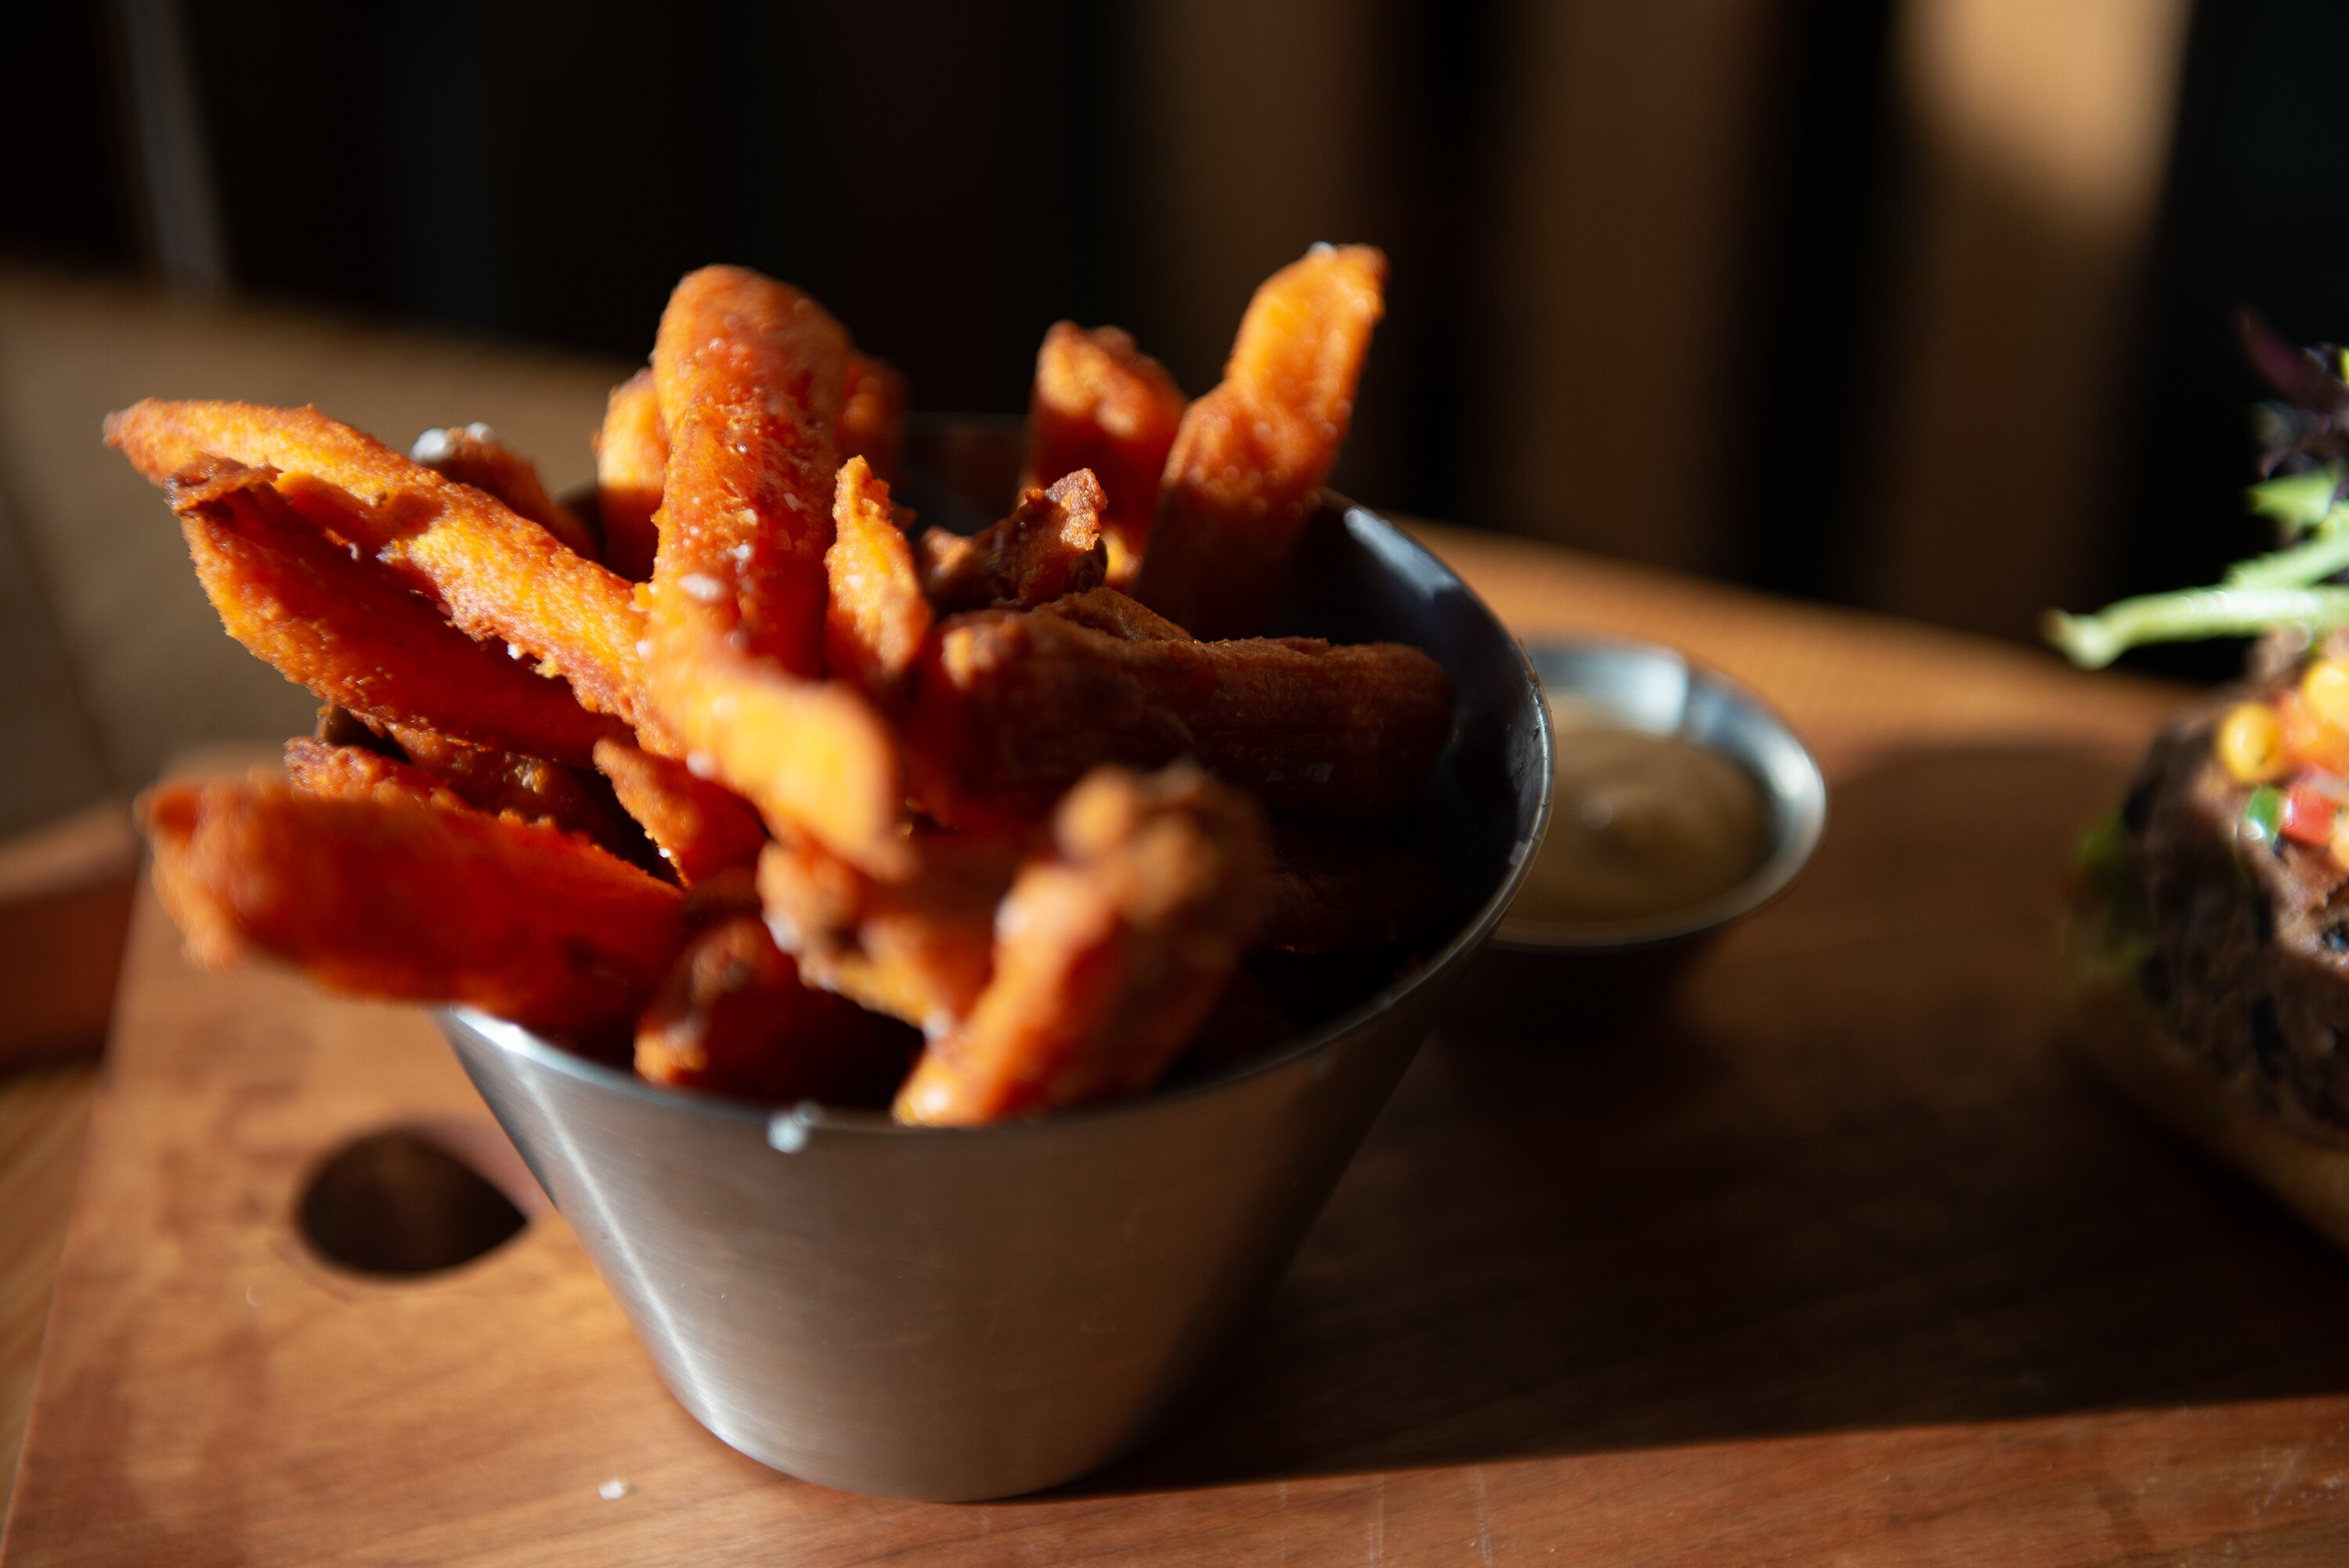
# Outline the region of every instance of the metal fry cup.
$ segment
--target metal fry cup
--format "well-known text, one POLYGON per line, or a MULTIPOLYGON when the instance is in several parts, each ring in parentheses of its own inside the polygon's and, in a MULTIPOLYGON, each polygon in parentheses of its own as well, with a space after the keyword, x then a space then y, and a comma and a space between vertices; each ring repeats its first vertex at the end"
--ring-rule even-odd
POLYGON ((438 1015, 465 1068, 622 1305, 675 1397, 713 1433, 745 1454, 792 1475, 848 1491, 909 1499, 963 1501, 1027 1492, 1071 1480, 1124 1455, 1177 1413, 1273 1286, 1474 953, 1497 921, 1546 824, 1551 773, 1546 714, 1533 674, 1514 639, 1448 569, 1381 517, 1333 500, 1313 527, 1285 631, 1414 643, 1444 663, 1456 686, 1455 734, 1407 831, 1446 870, 1456 919, 1408 975, 1316 1031, 1192 1084, 1048 1119, 965 1130, 902 1128, 877 1113, 762 1107, 659 1088, 467 1008, 438 1015))

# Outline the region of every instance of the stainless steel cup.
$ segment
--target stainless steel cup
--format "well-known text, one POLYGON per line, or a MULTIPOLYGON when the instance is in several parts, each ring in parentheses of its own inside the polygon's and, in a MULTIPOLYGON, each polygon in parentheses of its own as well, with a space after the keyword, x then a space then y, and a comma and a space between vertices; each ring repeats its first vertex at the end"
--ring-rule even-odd
POLYGON ((1412 829, 1450 872, 1457 928, 1408 978, 1311 1035, 1195 1085, 1047 1119, 971 1130, 904 1129, 874 1113, 765 1108, 660 1089, 469 1009, 446 1009, 440 1019, 466 1069, 626 1311, 673 1393, 714 1434, 755 1460, 811 1480, 860 1492, 946 1501, 1007 1496, 1066 1481, 1122 1456, 1172 1416, 1270 1290, 1472 955, 1496 921, 1546 823, 1550 774, 1547 719, 1532 672, 1514 640, 1447 569, 1381 517, 1333 502, 1313 529, 1292 629, 1413 642, 1444 663, 1457 686, 1457 732, 1412 829))
POLYGON ((1547 699, 1583 703, 1623 727, 1647 734, 1677 738, 1734 760, 1754 781, 1766 812, 1767 852, 1747 876, 1713 898, 1666 914, 1611 924, 1557 927, 1505 913, 1492 944, 1493 951, 1549 955, 1628 953, 1680 944, 1715 934, 1779 897, 1806 866, 1825 831, 1828 795, 1821 769, 1791 727, 1761 699, 1736 682, 1667 646, 1615 637, 1580 637, 1539 641, 1526 651, 1547 699))
MULTIPOLYGON (((1651 1024, 1686 972, 1722 934, 1781 894, 1806 864, 1825 831, 1828 794, 1819 766, 1792 728, 1759 698, 1734 682, 1669 647, 1613 637, 1579 637, 1537 642, 1526 651, 1547 696, 1595 707, 1626 728, 1682 738, 1734 760, 1753 778, 1767 809, 1768 852, 1749 875, 1714 898, 1668 914, 1610 924, 1557 926, 1505 914, 1473 969, 1450 1024, 1462 1036, 1591 1045, 1651 1024)), ((1576 744, 1570 734, 1555 739, 1562 748, 1576 744)))

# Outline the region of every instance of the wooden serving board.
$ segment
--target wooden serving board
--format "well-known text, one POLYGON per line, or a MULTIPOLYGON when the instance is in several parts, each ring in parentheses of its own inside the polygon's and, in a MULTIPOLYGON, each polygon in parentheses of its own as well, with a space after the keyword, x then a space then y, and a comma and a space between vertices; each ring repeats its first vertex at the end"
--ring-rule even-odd
POLYGON ((2169 694, 1930 632, 1776 605, 1528 547, 1431 535, 1521 630, 1597 624, 1689 645, 1777 699, 1830 762, 1833 820, 1817 861, 1794 892, 1711 952, 1665 1013, 1611 1039, 1589 1037, 1588 1001, 1563 988, 1510 1034, 1433 1042, 1409 1075, 1225 1385, 1195 1418, 1123 1467, 1059 1494, 988 1505, 918 1506, 834 1493, 767 1471, 709 1438, 670 1401, 561 1220, 547 1212, 476 1263, 404 1283, 356 1276, 312 1255, 293 1220, 308 1171, 357 1135, 395 1125, 487 1118, 420 1015, 332 1000, 280 974, 191 970, 152 900, 141 902, 5 1543, 9 1568, 82 1563, 1063 1563, 2349 1562, 2349 1265, 2255 1192, 2198 1164, 2113 1103, 2061 1047, 2054 936, 2060 875, 2075 830, 2108 802, 2169 694))

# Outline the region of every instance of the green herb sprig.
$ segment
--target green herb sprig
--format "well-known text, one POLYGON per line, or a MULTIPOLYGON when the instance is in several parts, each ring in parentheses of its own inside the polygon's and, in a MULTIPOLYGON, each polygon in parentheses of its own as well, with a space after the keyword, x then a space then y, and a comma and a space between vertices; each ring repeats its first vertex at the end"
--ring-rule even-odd
POLYGON ((2075 664, 2087 669, 2106 666, 2132 647, 2153 643, 2254 635, 2290 627, 2313 641, 2349 624, 2349 587, 2326 581, 2349 570, 2349 504, 2337 499, 2344 468, 2337 462, 2310 471, 2270 479, 2250 488, 2245 498, 2251 510, 2276 521, 2284 548, 2233 565, 2215 586, 2124 599, 2090 616, 2051 611, 2043 623, 2044 635, 2075 664))

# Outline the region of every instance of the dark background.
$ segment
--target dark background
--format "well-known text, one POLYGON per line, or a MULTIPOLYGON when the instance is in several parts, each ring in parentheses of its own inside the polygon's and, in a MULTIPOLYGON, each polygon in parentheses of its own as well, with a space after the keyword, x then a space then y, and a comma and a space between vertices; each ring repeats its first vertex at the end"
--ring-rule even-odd
MULTIPOLYGON (((219 242, 193 287, 641 357, 669 284, 703 261, 740 260, 805 285, 913 379, 917 407, 1009 411, 1022 407, 1034 344, 1054 318, 1124 324, 1195 393, 1212 382, 1224 344, 1201 321, 1237 318, 1244 285, 1209 299, 1192 250, 1159 242, 1174 211, 1164 173, 1188 149, 1244 187, 1248 130, 1210 100, 1200 120, 1153 119, 1138 77, 1169 26, 1134 8, 1037 0, 992 5, 355 4, 192 0, 176 14, 219 242)), ((1880 432, 1878 357, 1894 317, 1919 154, 1901 104, 1894 0, 1748 5, 1759 92, 1742 129, 1731 306, 1709 352, 1668 369, 1687 443, 1666 450, 1703 469, 1708 524, 1697 545, 1630 552, 1797 595, 1900 608, 2016 635, 2011 613, 1889 601, 1851 567, 1882 499, 1864 480, 1880 432)), ((2204 0, 2187 26, 2159 194, 2106 389, 2110 434, 2088 453, 2094 501, 2067 520, 2093 547, 2050 596, 2095 596, 2200 581, 2263 542, 2240 510, 2249 385, 2234 354, 2230 313, 2250 304, 2300 340, 2348 337, 2349 138, 2340 133, 2349 8, 2312 0, 2204 0)), ((1382 0, 1349 9, 1342 63, 1356 109, 1334 190, 1252 191, 1226 248, 1258 276, 1299 250, 1283 203, 1389 250, 1394 283, 1340 482, 1398 510, 1622 548, 1515 513, 1478 441, 1496 421, 1489 258, 1510 242, 1495 192, 1526 134, 1520 45, 1535 10, 1494 0, 1382 0)), ((157 6, 58 4, 19 17, 0 63, 0 130, 14 150, 0 246, 15 261, 190 282, 156 216, 151 155, 140 153, 134 38, 157 6)), ((2155 655, 2157 666, 2211 675, 2233 656, 2209 647, 2155 655)), ((1203 41, 1244 71, 1247 38, 1203 41)), ((1297 134, 1273 117, 1263 146, 1297 134)))

